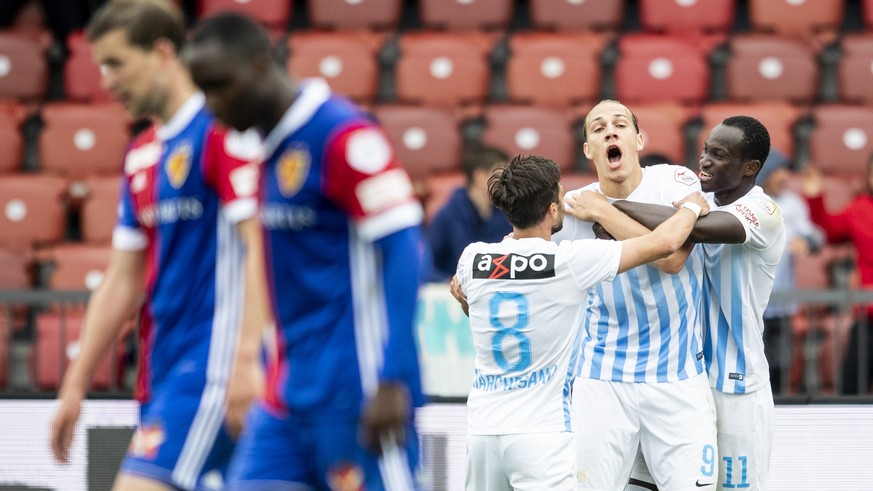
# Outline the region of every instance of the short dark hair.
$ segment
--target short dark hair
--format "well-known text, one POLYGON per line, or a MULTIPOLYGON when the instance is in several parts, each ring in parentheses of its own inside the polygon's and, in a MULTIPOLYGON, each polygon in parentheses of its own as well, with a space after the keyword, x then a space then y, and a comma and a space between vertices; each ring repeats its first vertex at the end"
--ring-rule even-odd
POLYGON ((765 126, 756 119, 748 116, 732 116, 723 120, 722 124, 740 129, 744 135, 742 140, 743 148, 741 157, 746 161, 753 160, 757 160, 762 164, 759 168, 759 172, 766 161, 770 151, 770 138, 769 133, 765 126))
POLYGON ((504 212, 509 222, 516 228, 527 228, 535 225, 543 219, 551 204, 560 202, 559 190, 560 172, 558 165, 552 160, 537 155, 516 155, 510 162, 497 166, 489 177, 488 186, 489 196, 493 204, 504 212))
POLYGON ((185 27, 183 15, 176 5, 167 0, 112 0, 99 9, 88 24, 86 33, 89 41, 94 42, 109 33, 119 29, 124 32, 129 43, 146 51, 151 50, 155 42, 159 39, 167 39, 172 43, 177 52, 181 50, 185 37, 185 27))
POLYGON ((472 182, 473 175, 476 170, 481 169, 489 172, 495 168, 499 164, 509 162, 509 155, 499 148, 482 144, 472 144, 464 150, 462 158, 462 167, 468 183, 472 182))
MULTIPOLYGON (((598 102, 594 107, 603 103, 615 103, 620 105, 626 108, 631 115, 632 123, 635 129, 637 134, 639 134, 640 130, 637 117, 629 107, 617 100, 611 99, 603 99, 598 102)), ((588 116, 590 113, 590 109, 584 118, 582 124, 582 142, 587 141, 587 124, 588 116)))
POLYGON ((212 42, 217 42, 225 52, 241 60, 250 60, 262 54, 272 57, 272 42, 266 30, 259 24, 248 16, 233 12, 225 12, 206 18, 195 27, 195 31, 190 41, 191 44, 204 44, 212 42))

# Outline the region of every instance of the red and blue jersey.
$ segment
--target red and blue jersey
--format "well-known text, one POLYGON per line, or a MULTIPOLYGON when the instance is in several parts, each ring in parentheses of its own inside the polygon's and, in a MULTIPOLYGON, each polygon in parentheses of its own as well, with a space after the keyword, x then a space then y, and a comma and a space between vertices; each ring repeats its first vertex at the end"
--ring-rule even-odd
POLYGON ((261 171, 260 192, 265 241, 265 257, 274 313, 279 329, 277 344, 278 359, 269 370, 267 402, 277 408, 288 408, 298 415, 336 421, 358 419, 363 403, 383 379, 406 384, 414 403, 422 404, 418 359, 413 332, 419 272, 421 207, 386 135, 371 118, 346 99, 332 94, 324 81, 315 79, 302 82, 297 98, 264 142, 265 163, 261 171))
POLYGON ((118 220, 113 236, 113 248, 125 250, 145 250, 147 255, 147 298, 142 310, 141 337, 141 366, 136 395, 141 401, 147 399, 151 390, 171 379, 191 384, 224 386, 229 376, 241 319, 243 296, 243 243, 235 227, 238 222, 254 216, 257 206, 257 169, 260 146, 245 136, 226 131, 205 108, 202 93, 189 98, 165 126, 148 128, 134 140, 125 157, 118 220))

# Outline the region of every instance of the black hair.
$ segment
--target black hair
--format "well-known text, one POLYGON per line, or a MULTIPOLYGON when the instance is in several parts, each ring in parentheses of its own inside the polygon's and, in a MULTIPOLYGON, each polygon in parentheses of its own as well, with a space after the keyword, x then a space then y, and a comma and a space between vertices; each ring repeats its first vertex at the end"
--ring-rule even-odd
POLYGON ((757 160, 760 162, 759 173, 762 168, 770 152, 770 138, 769 133, 765 126, 756 119, 748 116, 732 116, 725 119, 722 123, 723 125, 738 128, 743 132, 742 149, 742 157, 744 161, 757 160))
POLYGON ((504 212, 509 222, 516 228, 528 228, 537 224, 543 219, 551 204, 560 202, 559 190, 560 172, 558 165, 552 160, 534 155, 516 155, 510 162, 497 166, 489 177, 488 186, 489 196, 493 204, 504 212))
POLYGON ((271 50, 272 46, 271 40, 265 29, 254 20, 244 15, 232 12, 223 12, 207 18, 198 24, 190 41, 191 45, 200 45, 214 42, 219 44, 224 52, 240 60, 251 60, 262 54, 272 58, 271 50))
POLYGON ((464 149, 462 160, 462 167, 468 183, 472 182, 472 177, 476 170, 481 169, 490 172, 499 164, 508 162, 509 158, 508 154, 496 147, 476 143, 464 149))

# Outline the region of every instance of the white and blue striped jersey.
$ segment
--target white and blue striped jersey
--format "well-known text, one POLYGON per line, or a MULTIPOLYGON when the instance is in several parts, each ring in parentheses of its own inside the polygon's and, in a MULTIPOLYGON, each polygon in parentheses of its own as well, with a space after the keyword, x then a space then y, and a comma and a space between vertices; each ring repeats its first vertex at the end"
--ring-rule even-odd
POLYGON ((784 223, 780 207, 757 186, 744 196, 728 205, 716 207, 711 194, 705 195, 713 211, 722 211, 734 215, 747 231, 744 244, 703 244, 704 258, 704 353, 711 386, 722 392, 739 394, 752 392, 766 385, 769 379, 768 363, 765 357, 763 341, 763 313, 769 301, 774 279, 774 274, 785 247, 786 239, 784 223))
POLYGON ((490 435, 571 431, 570 414, 570 396, 573 377, 570 368, 582 310, 579 300, 593 284, 615 277, 621 256, 621 242, 599 240, 564 241, 559 244, 538 238, 506 239, 499 243, 473 243, 464 250, 457 266, 457 279, 467 298, 476 356, 473 383, 467 402, 470 434, 490 435))
MULTIPOLYGON (((581 377, 618 382, 654 383, 681 380, 704 373, 700 314, 702 279, 702 250, 696 246, 680 272, 674 275, 664 273, 649 265, 640 266, 618 275, 611 283, 601 283, 592 288, 583 303, 587 309, 581 325, 579 356, 575 363, 575 374, 581 377)), ((657 165, 644 168, 641 184, 625 199, 632 201, 670 206, 695 191, 700 191, 699 181, 692 171, 684 167, 671 165, 657 165)), ((592 224, 566 216, 563 230, 555 239, 575 239, 593 236, 592 224)), ((599 191, 599 183, 595 182, 581 189, 599 191)))

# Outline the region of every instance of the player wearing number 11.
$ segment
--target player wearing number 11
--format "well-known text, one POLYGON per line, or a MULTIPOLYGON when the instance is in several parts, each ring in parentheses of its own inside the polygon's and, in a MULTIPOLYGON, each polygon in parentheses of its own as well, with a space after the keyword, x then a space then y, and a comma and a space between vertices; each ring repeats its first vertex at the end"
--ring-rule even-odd
MULTIPOLYGON (((553 161, 538 156, 516 156, 511 162, 497 167, 488 180, 489 199, 506 214, 514 233, 499 243, 473 243, 465 249, 459 261, 453 287, 469 315, 476 353, 475 373, 468 401, 469 425, 466 489, 479 491, 516 490, 576 490, 576 446, 571 432, 570 391, 573 378, 570 368, 582 309, 577 301, 594 285, 641 264, 669 255, 682 247, 698 216, 710 209, 699 193, 689 194, 681 208, 661 226, 643 236, 619 242, 591 239, 553 243, 550 236, 561 228, 564 211, 559 169, 553 161)), ((577 203, 575 197, 568 202, 569 207, 577 203)))

